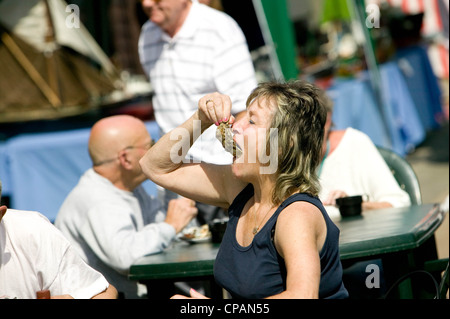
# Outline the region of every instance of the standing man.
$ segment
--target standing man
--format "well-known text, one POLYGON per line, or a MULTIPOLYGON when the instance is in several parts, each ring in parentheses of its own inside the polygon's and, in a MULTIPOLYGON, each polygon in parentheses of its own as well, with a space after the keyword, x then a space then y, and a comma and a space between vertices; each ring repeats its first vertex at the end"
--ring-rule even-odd
POLYGON ((128 279, 129 268, 135 260, 145 255, 160 252, 170 245, 175 237, 197 214, 194 201, 185 198, 170 201, 166 214, 159 200, 149 196, 141 185, 146 178, 139 164, 139 160, 152 145, 152 140, 144 123, 137 118, 127 115, 119 115, 100 119, 92 128, 88 145, 93 167, 85 172, 76 186, 64 201, 54 223, 78 250, 89 265, 100 272, 127 298, 143 297, 145 293, 144 287, 128 279))
MULTIPOLYGON (((227 14, 200 3, 196 0, 141 0, 143 8, 149 19, 142 28, 139 44, 139 51, 141 63, 145 72, 148 76, 154 90, 153 105, 156 121, 164 134, 179 126, 197 110, 199 99, 207 93, 222 92, 230 96, 233 106, 232 112, 234 116, 245 110, 246 99, 257 84, 253 64, 245 37, 238 24, 227 14)), ((191 161, 201 161, 220 165, 232 163, 232 156, 226 152, 215 137, 215 125, 206 130, 189 151, 186 158, 191 161)), ((205 223, 221 214, 210 207, 196 204, 199 209, 198 222, 205 223)))
MULTIPOLYGON (((142 28, 139 45, 139 52, 142 65, 149 78, 154 90, 153 106, 157 123, 164 134, 181 124, 195 112, 198 106, 198 101, 205 93, 226 92, 232 99, 234 114, 244 111, 246 98, 257 84, 254 68, 245 37, 239 26, 231 17, 220 11, 211 8, 194 0, 142 0, 143 9, 150 19, 142 28)), ((218 164, 231 164, 231 155, 225 152, 220 144, 215 138, 215 128, 213 127, 201 136, 202 143, 196 143, 187 155, 193 159, 218 164)))

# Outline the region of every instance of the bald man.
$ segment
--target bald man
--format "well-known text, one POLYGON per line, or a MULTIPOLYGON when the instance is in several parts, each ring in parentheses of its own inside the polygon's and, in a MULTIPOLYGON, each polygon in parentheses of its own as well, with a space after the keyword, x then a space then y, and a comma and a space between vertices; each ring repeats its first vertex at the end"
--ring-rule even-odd
POLYGON ((183 228, 196 216, 197 212, 194 201, 184 198, 170 201, 166 212, 158 200, 149 196, 141 185, 145 178, 138 161, 152 145, 152 140, 143 121, 127 115, 118 115, 99 120, 92 128, 88 145, 93 167, 85 172, 74 189, 70 193, 62 205, 54 223, 77 249, 88 264, 100 272, 127 298, 135 298, 144 297, 145 287, 127 279, 130 266, 138 258, 146 255, 160 252, 166 248, 183 228))

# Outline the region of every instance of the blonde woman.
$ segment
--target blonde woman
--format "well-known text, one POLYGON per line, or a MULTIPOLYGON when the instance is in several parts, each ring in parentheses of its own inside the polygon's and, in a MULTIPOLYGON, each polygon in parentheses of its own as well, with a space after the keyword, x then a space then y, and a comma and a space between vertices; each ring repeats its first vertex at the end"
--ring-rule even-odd
MULTIPOLYGON (((230 219, 214 267, 215 280, 235 298, 344 298, 348 296, 342 281, 342 269, 339 257, 338 244, 339 231, 330 219, 317 196, 319 192, 319 183, 315 172, 320 161, 326 111, 320 101, 317 88, 306 82, 295 81, 287 83, 261 83, 248 97, 246 115, 235 122, 231 114, 231 102, 228 96, 217 93, 207 95, 200 99, 197 110, 194 115, 174 131, 162 137, 156 145, 146 153, 140 162, 145 174, 159 185, 189 198, 228 209, 230 219), (198 134, 194 134, 200 124, 202 132, 213 124, 218 125, 222 122, 232 123, 235 142, 242 151, 242 155, 235 157, 232 165, 219 166, 201 163, 185 163, 173 159, 182 158, 189 147, 181 147, 185 143, 192 144, 198 134)), ((197 293, 191 291, 191 297, 203 297, 197 293)))

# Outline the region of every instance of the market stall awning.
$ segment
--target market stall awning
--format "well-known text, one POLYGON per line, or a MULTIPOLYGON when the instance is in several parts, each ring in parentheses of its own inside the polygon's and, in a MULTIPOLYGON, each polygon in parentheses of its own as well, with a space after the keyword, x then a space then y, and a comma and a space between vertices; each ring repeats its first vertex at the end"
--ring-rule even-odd
POLYGON ((125 100, 125 96, 121 93, 122 89, 119 73, 100 47, 80 22, 75 26, 67 26, 68 18, 75 18, 64 0, 29 0, 25 1, 1 0, 0 5, 0 74, 0 122, 20 122, 34 120, 53 119, 81 114, 90 110, 125 100))

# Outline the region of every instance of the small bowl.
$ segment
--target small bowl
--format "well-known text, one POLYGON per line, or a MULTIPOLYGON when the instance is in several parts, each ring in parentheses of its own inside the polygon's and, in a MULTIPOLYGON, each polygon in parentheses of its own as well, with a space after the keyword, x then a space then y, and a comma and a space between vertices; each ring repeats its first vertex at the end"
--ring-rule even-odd
POLYGON ((341 216, 344 217, 356 216, 361 215, 362 209, 362 202, 363 200, 361 195, 357 195, 355 196, 351 196, 338 198, 336 199, 336 203, 339 209, 341 216))

